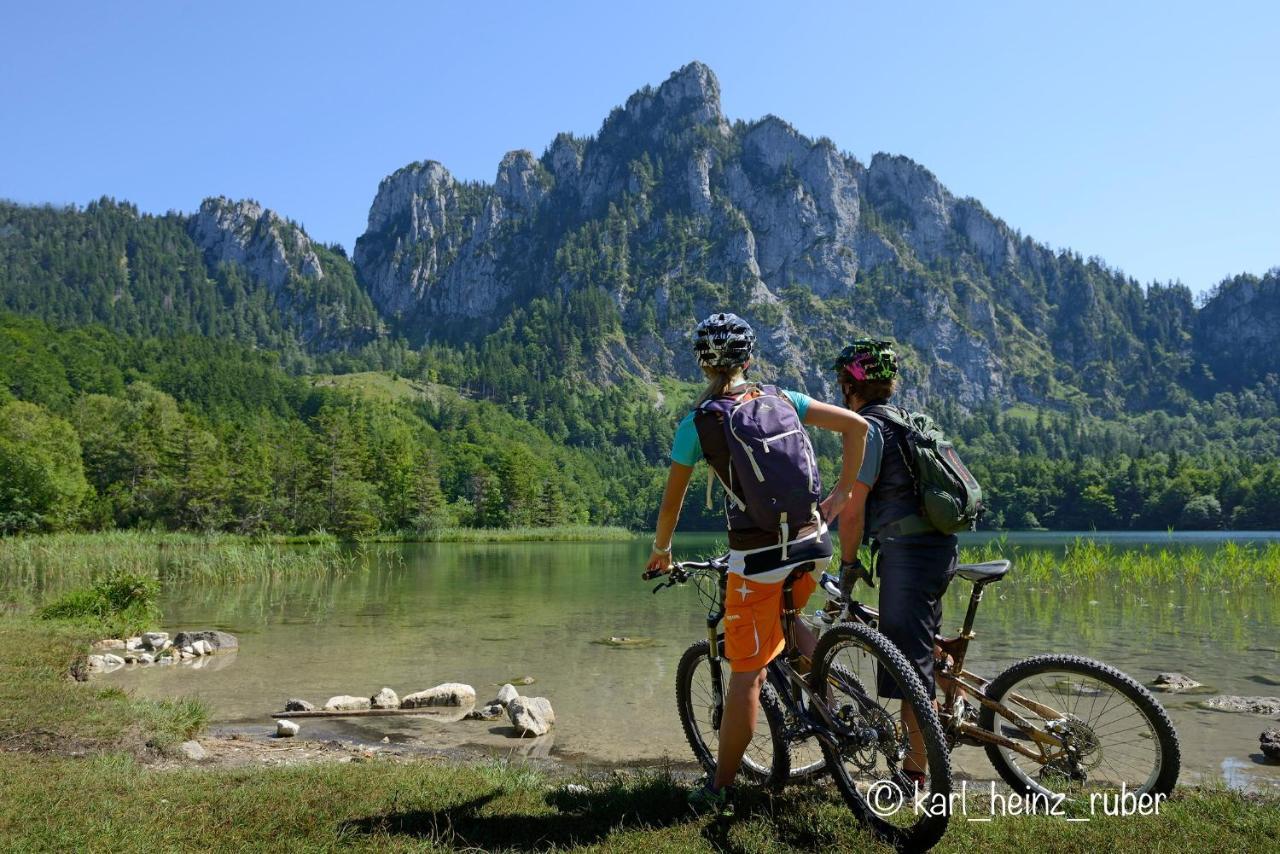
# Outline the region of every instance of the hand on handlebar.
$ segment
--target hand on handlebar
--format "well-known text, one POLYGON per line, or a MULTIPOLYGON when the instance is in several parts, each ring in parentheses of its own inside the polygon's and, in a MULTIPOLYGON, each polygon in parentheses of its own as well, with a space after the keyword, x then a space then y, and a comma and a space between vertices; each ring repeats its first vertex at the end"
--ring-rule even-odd
POLYGON ((655 550, 651 554, 644 573, 641 579, 648 580, 669 572, 672 566, 672 556, 670 552, 659 552, 655 550))

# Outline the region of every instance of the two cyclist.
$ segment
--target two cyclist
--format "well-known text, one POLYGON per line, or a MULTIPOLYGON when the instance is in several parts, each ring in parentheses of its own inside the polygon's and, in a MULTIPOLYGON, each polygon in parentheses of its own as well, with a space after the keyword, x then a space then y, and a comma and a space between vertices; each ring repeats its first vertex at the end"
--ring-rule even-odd
MULTIPOLYGON (((709 384, 691 412, 677 426, 671 454, 672 461, 658 515, 654 544, 646 570, 666 572, 672 564, 671 541, 695 464, 703 458, 723 486, 730 553, 725 607, 725 653, 731 672, 720 729, 716 773, 690 794, 691 805, 700 810, 723 809, 753 732, 766 665, 785 648, 781 625, 782 587, 790 576, 795 607, 802 607, 816 587, 811 571, 834 554, 826 522, 836 517, 855 487, 868 432, 868 422, 852 411, 815 401, 803 394, 748 381, 756 337, 749 324, 734 314, 718 313, 701 322, 694 332, 694 351, 709 384), (839 432, 843 438, 842 468, 836 487, 824 498, 807 434, 801 424, 839 432)), ((816 639, 806 628, 797 640, 803 654, 811 654, 816 639)))

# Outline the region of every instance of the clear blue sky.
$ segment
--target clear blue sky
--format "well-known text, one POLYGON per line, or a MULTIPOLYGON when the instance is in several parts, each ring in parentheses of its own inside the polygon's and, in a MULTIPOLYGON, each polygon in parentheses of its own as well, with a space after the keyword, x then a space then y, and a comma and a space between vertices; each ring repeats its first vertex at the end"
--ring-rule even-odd
POLYGON ((1280 263, 1280 6, 1263 2, 956 3, 552 2, 493 3, 79 2, 7 3, 0 33, 0 196, 27 202, 83 203, 104 194, 134 201, 145 211, 193 210, 206 195, 250 196, 301 222, 319 239, 353 245, 380 179, 409 160, 437 159, 462 178, 491 180, 503 152, 519 147, 540 153, 560 129, 587 135, 634 90, 697 58, 716 70, 730 119, 778 114, 811 136, 825 135, 865 161, 877 150, 905 154, 928 166, 958 195, 973 195, 1026 235, 1106 260, 1142 281, 1179 279, 1199 291, 1238 271, 1262 272, 1280 263))

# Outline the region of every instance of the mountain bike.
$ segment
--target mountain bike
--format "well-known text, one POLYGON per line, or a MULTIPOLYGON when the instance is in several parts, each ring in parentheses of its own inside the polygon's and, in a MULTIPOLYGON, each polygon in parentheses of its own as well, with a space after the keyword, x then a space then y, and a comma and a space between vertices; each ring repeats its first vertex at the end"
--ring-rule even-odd
MULTIPOLYGON (((1093 802, 1094 795, 1111 796, 1124 790, 1136 796, 1167 795, 1175 786, 1180 770, 1180 748, 1177 735, 1165 709, 1146 688, 1124 673, 1101 662, 1076 655, 1055 654, 1039 655, 1018 661, 989 681, 964 668, 978 608, 986 587, 1009 573, 1011 561, 998 560, 958 566, 957 576, 973 584, 962 628, 954 637, 935 636, 935 681, 943 693, 938 715, 950 750, 961 744, 982 746, 998 775, 1017 792, 1043 797, 1046 806, 1056 807, 1065 800, 1093 802)), ((847 622, 832 629, 823 639, 852 627, 877 627, 878 611, 840 594, 839 579, 824 572, 819 587, 843 608, 821 612, 847 622)))
MULTIPOLYGON (((868 625, 850 623, 823 633, 810 660, 799 652, 796 642, 797 617, 791 590, 797 572, 784 582, 782 619, 786 649, 766 666, 767 683, 762 687, 756 733, 745 754, 740 774, 775 790, 790 781, 828 770, 852 813, 883 840, 904 851, 929 848, 940 839, 948 823, 951 785, 948 748, 934 705, 919 676, 894 645, 868 625), (816 741, 821 757, 792 766, 792 749, 816 741), (915 726, 903 722, 902 705, 913 710, 915 726), (880 692, 901 695, 902 701, 879 698, 880 692)), ((692 644, 681 657, 676 678, 677 708, 684 732, 696 758, 709 774, 713 773, 729 672, 720 625, 726 612, 727 556, 707 561, 677 563, 654 591, 693 582, 707 605, 707 638, 692 644)))

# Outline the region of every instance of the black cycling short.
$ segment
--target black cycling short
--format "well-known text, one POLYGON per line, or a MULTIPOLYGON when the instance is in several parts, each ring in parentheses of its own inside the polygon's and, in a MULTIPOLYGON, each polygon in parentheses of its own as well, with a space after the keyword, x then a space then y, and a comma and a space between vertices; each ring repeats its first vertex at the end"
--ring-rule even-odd
MULTIPOLYGON (((917 536, 893 538, 880 541, 877 569, 879 592, 879 630, 896 645, 921 676, 928 696, 933 696, 933 657, 934 635, 940 631, 942 618, 942 598, 957 568, 958 542, 954 535, 925 534, 917 536)), ((902 698, 894 682, 882 670, 877 677, 880 697, 902 698)))

